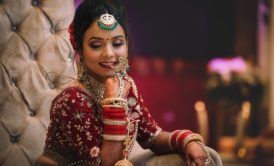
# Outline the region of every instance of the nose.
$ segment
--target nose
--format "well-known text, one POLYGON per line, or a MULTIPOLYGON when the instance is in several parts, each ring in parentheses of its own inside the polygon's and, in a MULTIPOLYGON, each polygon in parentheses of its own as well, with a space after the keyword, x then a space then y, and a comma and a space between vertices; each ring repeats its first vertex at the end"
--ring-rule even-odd
POLYGON ((104 48, 102 54, 103 57, 114 57, 114 50, 112 46, 113 45, 107 44, 104 48))

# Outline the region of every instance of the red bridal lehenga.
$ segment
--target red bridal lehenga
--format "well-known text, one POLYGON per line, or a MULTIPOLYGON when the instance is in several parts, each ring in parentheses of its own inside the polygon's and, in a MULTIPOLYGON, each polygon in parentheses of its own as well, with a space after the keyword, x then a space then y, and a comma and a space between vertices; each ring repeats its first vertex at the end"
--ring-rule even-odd
MULTIPOLYGON (((103 130, 102 131, 103 125, 101 115, 101 108, 88 92, 77 87, 70 87, 63 90, 54 100, 51 105, 50 118, 51 122, 48 129, 46 143, 44 151, 44 155, 58 162, 59 165, 87 165, 96 166, 101 164, 100 153, 103 137, 102 138, 103 130)), ((161 129, 154 120, 145 106, 142 98, 131 88, 130 92, 127 99, 128 103, 128 115, 130 119, 130 135, 132 139, 131 149, 136 139, 145 149, 151 147, 155 141, 155 139, 161 131, 161 129)))

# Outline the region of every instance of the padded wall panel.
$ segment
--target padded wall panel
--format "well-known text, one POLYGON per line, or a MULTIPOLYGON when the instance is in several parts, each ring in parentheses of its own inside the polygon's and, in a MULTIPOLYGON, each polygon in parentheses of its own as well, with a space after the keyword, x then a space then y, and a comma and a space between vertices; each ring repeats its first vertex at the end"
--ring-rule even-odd
POLYGON ((48 125, 49 125, 49 112, 51 103, 53 99, 65 85, 67 85, 72 79, 76 77, 72 62, 73 51, 69 41, 69 35, 67 31, 69 25, 72 20, 74 11, 74 5, 73 0, 0 0, 0 92, 0 165, 7 166, 20 166, 33 165, 36 158, 42 153, 48 125))

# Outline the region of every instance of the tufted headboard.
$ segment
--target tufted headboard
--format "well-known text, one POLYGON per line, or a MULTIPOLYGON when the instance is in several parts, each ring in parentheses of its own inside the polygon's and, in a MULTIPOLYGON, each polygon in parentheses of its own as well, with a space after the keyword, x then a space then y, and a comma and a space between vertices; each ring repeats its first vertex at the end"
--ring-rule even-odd
POLYGON ((0 165, 5 166, 22 166, 33 165, 35 160, 42 152, 46 134, 47 127, 49 123, 49 111, 51 102, 60 90, 73 78, 75 78, 75 72, 72 64, 73 52, 68 39, 67 29, 73 18, 74 10, 74 5, 73 0, 0 0, 0 165))

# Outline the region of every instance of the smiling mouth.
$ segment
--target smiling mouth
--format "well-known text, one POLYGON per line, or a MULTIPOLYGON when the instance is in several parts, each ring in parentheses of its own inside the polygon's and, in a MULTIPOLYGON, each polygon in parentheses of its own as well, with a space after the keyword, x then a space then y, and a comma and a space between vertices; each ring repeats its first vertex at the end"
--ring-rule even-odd
POLYGON ((119 65, 119 62, 117 61, 115 62, 100 62, 99 65, 104 68, 112 69, 119 65))

